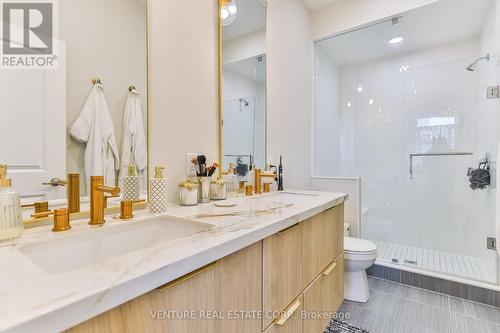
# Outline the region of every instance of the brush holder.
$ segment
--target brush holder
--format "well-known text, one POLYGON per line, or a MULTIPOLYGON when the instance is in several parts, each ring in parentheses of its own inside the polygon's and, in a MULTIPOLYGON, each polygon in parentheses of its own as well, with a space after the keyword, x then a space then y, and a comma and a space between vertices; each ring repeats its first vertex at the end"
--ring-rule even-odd
POLYGON ((198 203, 206 203, 210 201, 210 187, 211 177, 205 176, 203 177, 198 177, 198 203))

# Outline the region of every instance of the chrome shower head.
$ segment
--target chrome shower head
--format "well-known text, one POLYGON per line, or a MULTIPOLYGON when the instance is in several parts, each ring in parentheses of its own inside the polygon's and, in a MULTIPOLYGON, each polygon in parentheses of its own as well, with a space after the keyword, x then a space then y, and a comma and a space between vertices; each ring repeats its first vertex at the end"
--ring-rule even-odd
POLYGON ((466 67, 466 71, 467 70, 472 72, 475 71, 475 68, 477 64, 480 60, 484 60, 489 61, 490 59, 490 54, 487 54, 486 56, 476 59, 473 63, 466 67))

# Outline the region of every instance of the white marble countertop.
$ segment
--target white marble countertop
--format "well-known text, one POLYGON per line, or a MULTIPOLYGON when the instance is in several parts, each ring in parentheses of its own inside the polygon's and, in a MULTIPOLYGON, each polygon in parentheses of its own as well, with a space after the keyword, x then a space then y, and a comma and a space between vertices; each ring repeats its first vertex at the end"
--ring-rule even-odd
POLYGON ((348 195, 338 193, 288 190, 284 193, 301 194, 284 196, 274 193, 245 198, 230 199, 238 206, 224 208, 216 207, 213 202, 192 207, 169 206, 168 214, 161 216, 166 221, 181 218, 213 224, 211 228, 183 238, 158 243, 150 247, 116 256, 101 262, 61 273, 45 272, 19 250, 26 245, 48 242, 81 233, 97 232, 126 223, 140 223, 149 217, 145 211, 137 212, 134 220, 122 221, 109 217, 102 227, 90 227, 86 220, 72 222, 72 230, 61 233, 53 233, 50 226, 27 229, 21 238, 14 241, 0 243, 0 332, 52 332, 64 330, 139 296, 177 278, 256 242, 345 201, 348 195), (210 216, 222 213, 236 213, 228 216, 210 216), (253 213, 268 209, 264 213, 253 213), (272 207, 283 208, 268 210, 272 207))

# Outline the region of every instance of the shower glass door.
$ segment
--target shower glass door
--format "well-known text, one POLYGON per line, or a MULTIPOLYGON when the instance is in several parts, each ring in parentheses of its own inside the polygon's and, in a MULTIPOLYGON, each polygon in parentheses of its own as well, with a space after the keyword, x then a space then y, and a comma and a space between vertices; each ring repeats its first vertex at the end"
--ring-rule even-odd
MULTIPOLYGON (((464 69, 475 59, 467 58, 403 70, 403 113, 404 141, 403 154, 409 166, 400 180, 401 192, 405 194, 400 197, 402 236, 398 243, 405 245, 393 249, 385 244, 381 245, 386 260, 398 260, 401 264, 419 267, 433 271, 491 283, 497 283, 497 252, 487 249, 487 237, 495 237, 495 191, 493 186, 484 190, 471 190, 467 174, 468 167, 477 168, 481 160, 495 161, 498 141, 497 100, 486 100, 486 90, 489 82, 497 82, 495 59, 478 67, 472 72, 464 69)), ((368 228, 366 236, 370 237, 368 228)))
POLYGON ((442 0, 405 14, 396 20, 389 20, 315 42, 315 87, 314 176, 349 179, 353 177, 361 178, 360 237, 378 244, 378 263, 438 276, 498 285, 498 255, 496 250, 487 248, 489 238, 496 238, 496 164, 500 130, 499 98, 487 99, 488 88, 499 84, 499 60, 496 51, 500 46, 496 34, 496 4, 488 0, 442 0), (484 189, 472 190, 468 176, 469 168, 477 169, 486 159, 491 169, 491 184, 484 189), (466 20, 478 23, 474 26, 462 24, 466 20), (462 9, 467 7, 467 18, 462 9), (441 20, 446 16, 454 19, 441 20))

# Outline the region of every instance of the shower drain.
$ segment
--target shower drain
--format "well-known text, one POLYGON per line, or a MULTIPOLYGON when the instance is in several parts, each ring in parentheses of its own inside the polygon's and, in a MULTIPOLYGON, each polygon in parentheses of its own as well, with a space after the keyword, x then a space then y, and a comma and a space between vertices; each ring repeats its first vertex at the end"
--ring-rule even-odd
MULTIPOLYGON (((413 265, 417 265, 417 261, 414 260, 404 259, 404 263, 413 265)), ((397 258, 392 258, 391 262, 392 261, 394 263, 399 263, 399 259, 397 258)))
POLYGON ((413 260, 411 260, 405 259, 404 262, 408 264, 417 265, 417 261, 413 260))

